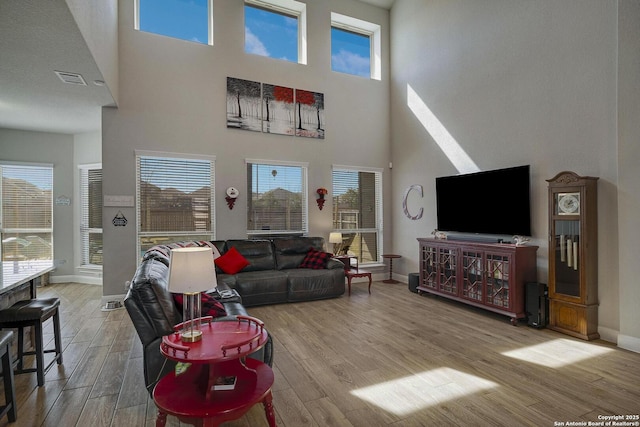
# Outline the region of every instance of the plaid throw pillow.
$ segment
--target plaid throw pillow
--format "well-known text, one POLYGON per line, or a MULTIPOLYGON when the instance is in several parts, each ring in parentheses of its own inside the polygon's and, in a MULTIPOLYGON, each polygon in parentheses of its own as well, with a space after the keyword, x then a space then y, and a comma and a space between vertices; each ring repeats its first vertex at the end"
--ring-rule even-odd
POLYGON ((329 253, 310 248, 301 264, 300 264, 299 268, 322 269, 326 268, 327 261, 332 255, 329 253))
MULTIPOLYGON (((226 311, 223 304, 211 296, 203 292, 201 295, 201 315, 203 316, 222 317, 227 315, 226 311)), ((182 312, 183 302, 183 294, 179 293, 172 293, 173 298, 177 308, 182 312)))

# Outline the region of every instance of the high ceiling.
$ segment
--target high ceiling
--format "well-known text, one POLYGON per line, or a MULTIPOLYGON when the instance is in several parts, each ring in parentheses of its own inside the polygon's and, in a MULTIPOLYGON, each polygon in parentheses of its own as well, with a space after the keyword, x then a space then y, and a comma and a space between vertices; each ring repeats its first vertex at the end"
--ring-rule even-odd
MULTIPOLYGON (((99 85, 103 78, 64 0, 0 0, 0 128, 5 128, 70 134, 98 131, 101 127, 101 107, 115 104, 107 87, 99 85), (82 76, 87 85, 63 83, 55 71, 76 73, 82 76)), ((389 10, 395 0, 359 0, 389 10)))
POLYGON ((101 107, 114 102, 107 87, 94 85, 94 81, 104 80, 64 0, 0 0, 0 127, 62 133, 81 133, 100 129, 101 107), (54 71, 80 73, 86 82, 86 86, 63 83, 54 71))

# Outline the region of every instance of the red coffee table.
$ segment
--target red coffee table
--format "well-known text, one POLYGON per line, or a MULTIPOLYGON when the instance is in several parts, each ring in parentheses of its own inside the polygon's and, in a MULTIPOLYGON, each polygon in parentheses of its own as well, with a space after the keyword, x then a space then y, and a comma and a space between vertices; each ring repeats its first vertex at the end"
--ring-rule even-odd
MULTIPOLYGON (((271 427, 276 427, 271 390, 274 380, 273 370, 267 365, 247 356, 265 345, 268 335, 263 323, 259 320, 248 316, 238 316, 238 321, 227 321, 213 322, 211 317, 202 317, 202 340, 194 343, 182 343, 178 333, 163 337, 161 351, 164 356, 174 361, 192 363, 184 372, 177 375, 174 370, 159 381, 153 391, 153 398, 159 412, 156 422, 157 427, 165 426, 167 414, 175 416, 182 422, 201 425, 205 427, 214 427, 226 421, 240 418, 256 403, 263 402, 267 421, 271 427), (236 382, 233 390, 215 390, 214 388, 220 377, 236 376, 236 382)), ((180 329, 181 325, 176 325, 176 330, 180 329)))

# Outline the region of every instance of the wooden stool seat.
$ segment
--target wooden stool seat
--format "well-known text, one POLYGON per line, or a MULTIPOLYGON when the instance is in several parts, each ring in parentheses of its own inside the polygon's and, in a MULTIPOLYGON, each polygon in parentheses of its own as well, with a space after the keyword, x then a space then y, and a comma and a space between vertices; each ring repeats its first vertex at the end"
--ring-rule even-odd
POLYGON ((0 356, 2 364, 2 372, 4 387, 5 401, 5 405, 0 406, 0 419, 7 413, 9 422, 15 422, 17 418, 17 414, 15 390, 13 367, 11 352, 11 345, 13 341, 13 331, 0 331, 0 356))
POLYGON ((11 328, 18 328, 18 357, 15 363, 17 367, 14 372, 18 374, 33 372, 37 372, 38 387, 44 385, 44 376, 54 363, 62 364, 62 350, 60 329, 59 308, 60 302, 58 298, 43 298, 18 301, 10 307, 0 311, 0 329, 11 328), (43 350, 43 323, 53 316, 55 348, 43 350), (24 351, 24 327, 33 327, 35 334, 35 351, 24 351), (36 355, 36 368, 23 368, 23 359, 24 355, 36 355), (44 367, 44 353, 55 353, 54 359, 44 367))

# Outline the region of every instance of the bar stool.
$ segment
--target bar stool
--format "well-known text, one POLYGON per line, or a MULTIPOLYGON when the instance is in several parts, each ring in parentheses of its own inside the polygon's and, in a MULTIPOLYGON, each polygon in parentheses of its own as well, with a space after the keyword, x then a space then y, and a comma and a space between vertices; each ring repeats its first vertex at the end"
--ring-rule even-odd
POLYGON ((12 364, 11 347, 13 340, 13 331, 0 331, 0 355, 2 366, 2 373, 4 385, 5 405, 0 406, 0 419, 7 413, 9 422, 15 422, 17 418, 16 398, 15 393, 14 376, 12 364))
POLYGON ((62 351, 59 312, 59 298, 46 298, 44 299, 34 299, 18 301, 10 307, 0 311, 0 329, 13 328, 18 328, 18 357, 16 361, 17 367, 13 373, 18 374, 32 372, 37 372, 38 387, 44 385, 44 377, 55 361, 62 365, 62 351), (53 316, 55 348, 45 350, 43 339, 43 323, 53 316), (35 351, 24 351, 24 335, 23 331, 25 327, 33 327, 35 334, 35 351), (24 355, 36 355, 36 368, 23 368, 23 359, 24 355), (44 362, 44 353, 51 353, 55 353, 54 359, 45 367, 44 362))

